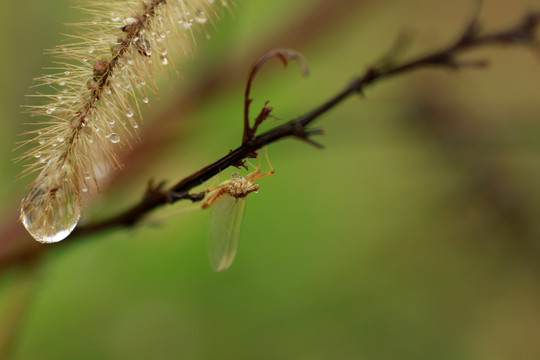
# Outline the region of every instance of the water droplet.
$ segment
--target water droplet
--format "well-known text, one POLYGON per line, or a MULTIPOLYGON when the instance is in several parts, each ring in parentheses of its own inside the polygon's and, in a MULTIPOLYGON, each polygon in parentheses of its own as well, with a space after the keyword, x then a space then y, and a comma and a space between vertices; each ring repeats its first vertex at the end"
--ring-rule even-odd
POLYGON ((116 133, 112 133, 109 135, 109 139, 112 143, 116 143, 115 144, 120 142, 120 136, 116 133))
POLYGON ((162 65, 168 65, 168 61, 167 57, 162 57, 161 62, 162 65))
POLYGON ((126 111, 126 116, 129 118, 133 118, 134 114, 133 109, 132 111, 129 107, 126 111))
POLYGON ((36 152, 38 153, 34 154, 35 159, 36 158, 40 158, 41 156, 41 152, 36 152))
POLYGON ((22 202, 20 217, 25 227, 32 236, 38 241, 44 243, 54 243, 62 240, 68 236, 75 227, 80 217, 81 211, 81 201, 76 182, 71 180, 71 171, 70 167, 64 167, 53 159, 51 159, 36 181, 34 186, 22 202), (64 178, 69 181, 63 181, 64 178))
POLYGON ((149 98, 146 96, 145 95, 142 99, 143 103, 148 104, 149 102, 149 98))
POLYGON ((90 180, 91 178, 91 174, 89 172, 85 172, 84 179, 86 180, 90 180))
POLYGON ((109 119, 109 123, 111 126, 115 124, 115 119, 111 119, 110 121, 109 119))
POLYGON ((45 140, 43 139, 39 139, 38 142, 41 146, 42 145, 45 143, 45 140))
POLYGON ((139 126, 136 121, 131 121, 131 125, 134 129, 138 129, 139 127, 139 126))
POLYGON ((84 184, 81 188, 82 192, 86 192, 84 193, 88 192, 88 189, 84 184))
POLYGON ((51 115, 56 109, 56 105, 52 104, 50 104, 46 106, 46 114, 51 115))
POLYGON ((195 19, 197 22, 201 24, 205 24, 207 21, 208 20, 205 15, 204 11, 200 10, 199 9, 196 13, 196 15, 195 19))
POLYGON ((151 48, 152 47, 150 43, 144 35, 142 34, 144 34, 141 30, 140 35, 140 36, 135 38, 133 42, 134 43, 136 48, 139 53, 145 56, 150 57, 152 53, 151 48))
POLYGON ((187 22, 184 22, 183 25, 186 30, 190 28, 191 27, 191 23, 187 22))
POLYGON ((66 71, 63 73, 67 76, 71 75, 70 74, 70 71, 66 71))

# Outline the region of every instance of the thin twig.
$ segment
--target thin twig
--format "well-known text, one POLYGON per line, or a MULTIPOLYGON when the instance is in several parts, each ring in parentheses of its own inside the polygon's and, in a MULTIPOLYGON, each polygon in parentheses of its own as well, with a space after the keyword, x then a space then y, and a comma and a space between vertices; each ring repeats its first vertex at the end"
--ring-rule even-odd
MULTIPOLYGON (((179 113, 184 114, 183 120, 189 118, 189 113, 199 106, 209 95, 218 93, 224 89, 240 82, 241 75, 245 73, 251 57, 240 53, 233 55, 229 53, 215 66, 209 68, 189 92, 182 93, 175 102, 161 112, 154 114, 152 123, 154 126, 146 128, 144 142, 135 142, 132 149, 120 153, 120 162, 126 164, 142 157, 149 158, 163 150, 163 146, 171 141, 175 131, 170 131, 171 123, 170 118, 178 118, 179 113)), ((371 0, 360 0, 352 3, 348 0, 316 0, 313 6, 307 8, 294 21, 277 28, 266 37, 262 36, 253 48, 256 52, 286 44, 292 48, 296 48, 313 42, 345 19, 353 16, 357 10, 368 5, 371 0), (315 23, 319 25, 316 28, 310 25, 315 23), (294 33, 294 37, 289 36, 294 33)), ((43 246, 28 237, 26 231, 18 219, 18 214, 4 218, 4 224, 0 228, 0 269, 4 269, 10 265, 23 263, 30 257, 37 256, 51 249, 51 246, 43 246)), ((127 168, 122 171, 122 176, 128 176, 127 168)), ((10 204, 8 208, 12 209, 18 204, 10 204)), ((173 141, 179 140, 177 135, 173 141)))
MULTIPOLYGON (((155 208, 187 198, 193 201, 197 201, 203 198, 198 194, 190 196, 189 191, 229 167, 240 163, 252 153, 265 146, 278 140, 288 137, 295 137, 317 146, 320 145, 311 139, 311 135, 322 134, 320 129, 308 129, 309 125, 327 111, 338 105, 352 94, 362 94, 364 88, 378 80, 407 72, 432 66, 444 67, 449 69, 456 70, 471 67, 483 67, 488 64, 486 60, 466 61, 459 60, 457 56, 467 50, 487 45, 513 45, 517 44, 538 47, 535 33, 540 21, 540 13, 531 12, 526 14, 518 24, 501 31, 495 31, 482 35, 478 33, 477 16, 473 18, 457 41, 442 49, 403 63, 398 65, 390 65, 386 63, 377 64, 367 69, 363 75, 354 79, 341 91, 325 103, 305 114, 255 137, 251 134, 247 114, 244 112, 244 141, 241 146, 214 162, 185 178, 167 190, 163 191, 158 189, 147 191, 142 201, 126 211, 108 219, 92 224, 77 227, 70 237, 91 233, 112 227, 131 226, 135 225, 147 214, 155 208), (179 196, 173 194, 184 194, 179 196)), ((245 111, 249 108, 249 84, 245 95, 247 103, 245 111)))
MULTIPOLYGON (((470 67, 472 62, 458 61, 456 56, 466 50, 486 45, 526 45, 538 51, 538 43, 535 35, 540 19, 540 12, 529 12, 515 25, 503 30, 480 35, 478 31, 477 16, 474 16, 457 41, 442 49, 396 65, 391 61, 384 61, 369 68, 360 76, 352 80, 348 86, 324 104, 299 117, 260 135, 218 160, 187 177, 169 189, 163 190, 159 187, 149 187, 142 200, 131 208, 111 218, 92 224, 77 227, 70 237, 93 233, 117 227, 133 226, 139 222, 144 216, 157 207, 185 198, 195 201, 202 198, 201 194, 189 194, 190 190, 228 167, 237 165, 249 154, 266 145, 283 138, 292 136, 306 141, 311 144, 320 146, 309 137, 323 132, 319 129, 307 129, 312 122, 324 113, 355 93, 362 94, 363 89, 376 81, 413 70, 427 68, 431 66, 445 67, 449 69, 460 69, 470 67)), ((4 267, 24 259, 41 254, 52 246, 30 247, 4 259, 0 265, 4 267)), ((487 64, 486 60, 476 61, 476 64, 487 64)))

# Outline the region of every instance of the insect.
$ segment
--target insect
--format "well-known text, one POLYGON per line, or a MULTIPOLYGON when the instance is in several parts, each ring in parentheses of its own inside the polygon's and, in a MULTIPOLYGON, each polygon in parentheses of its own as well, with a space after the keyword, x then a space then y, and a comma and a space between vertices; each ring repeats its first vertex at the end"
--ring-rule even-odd
POLYGON ((204 209, 211 206, 210 227, 208 241, 208 254, 210 265, 214 271, 219 272, 229 268, 235 258, 243 217, 245 210, 245 197, 251 193, 259 191, 259 184, 253 182, 257 179, 274 174, 274 170, 270 163, 271 170, 262 174, 260 167, 255 170, 244 177, 237 172, 233 173, 231 179, 226 181, 215 187, 207 190, 208 196, 201 206, 204 209))

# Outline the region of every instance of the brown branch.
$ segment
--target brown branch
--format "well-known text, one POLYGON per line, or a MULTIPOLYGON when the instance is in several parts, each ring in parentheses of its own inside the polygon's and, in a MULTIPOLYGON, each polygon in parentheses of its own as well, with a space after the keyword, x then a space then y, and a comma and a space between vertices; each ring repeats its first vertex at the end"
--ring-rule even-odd
MULTIPOLYGON (((173 135, 178 132, 170 127, 178 125, 179 113, 183 114, 182 119, 187 119, 191 111, 201 105, 202 101, 211 95, 232 87, 240 82, 240 78, 249 64, 253 53, 260 53, 265 49, 286 46, 290 48, 300 48, 317 40, 322 34, 326 34, 338 24, 342 23, 345 19, 350 18, 362 8, 368 7, 372 0, 317 0, 292 21, 276 28, 268 34, 261 37, 257 43, 253 44, 252 50, 242 53, 228 54, 218 63, 207 69, 202 77, 192 87, 189 92, 182 92, 176 101, 171 104, 162 111, 154 114, 151 122, 154 126, 146 128, 145 141, 133 144, 133 149, 120 153, 120 162, 129 166, 114 175, 115 180, 127 177, 138 176, 142 174, 145 162, 140 159, 152 159, 159 155, 170 141, 178 142, 178 136, 184 136, 184 133, 173 135), (316 27, 311 25, 317 23, 316 27)), ((0 229, 0 269, 10 265, 23 263, 34 257, 38 257, 53 246, 44 246, 30 237, 20 221, 18 212, 12 212, 10 216, 6 216, 0 229)), ((12 209, 18 206, 12 203, 6 207, 12 209)), ((66 246, 65 242, 58 246, 66 246)))
MULTIPOLYGON (((345 88, 323 104, 305 114, 277 127, 257 136, 252 135, 238 148, 182 180, 168 189, 162 191, 162 186, 150 186, 142 200, 131 208, 111 218, 92 224, 77 227, 70 237, 83 235, 117 227, 134 226, 146 215, 155 208, 184 199, 195 201, 201 200, 204 194, 189 194, 190 190, 227 168, 236 165, 258 149, 283 138, 294 137, 305 141, 316 146, 321 146, 311 139, 312 135, 322 134, 322 130, 309 128, 312 122, 353 94, 362 94, 364 88, 378 80, 415 70, 436 66, 455 70, 471 67, 483 67, 488 64, 486 60, 472 61, 461 61, 457 56, 467 50, 486 45, 510 45, 519 44, 537 48, 538 44, 535 35, 540 19, 540 13, 530 12, 520 22, 510 28, 485 34, 480 34, 476 16, 471 20, 457 41, 442 49, 396 65, 388 57, 383 61, 367 69, 364 74, 353 79, 345 88)), ((3 262, 0 266, 8 264, 3 262)))
POLYGON ((471 21, 457 41, 442 49, 398 65, 392 65, 389 60, 385 61, 370 68, 361 76, 354 79, 340 92, 325 103, 305 114, 284 124, 255 137, 249 125, 247 114, 251 100, 249 96, 250 85, 254 75, 263 63, 271 57, 279 56, 286 65, 286 60, 282 57, 284 53, 274 51, 264 55, 256 64, 250 74, 245 96, 244 131, 243 144, 223 157, 187 177, 164 192, 159 189, 147 191, 142 201, 130 209, 112 218, 96 223, 76 228, 72 236, 90 233, 107 228, 119 226, 133 226, 150 211, 160 206, 187 198, 193 201, 202 200, 202 195, 190 195, 189 191, 229 167, 240 163, 251 154, 261 148, 278 140, 288 137, 295 137, 319 146, 310 137, 316 134, 322 134, 320 129, 307 129, 310 124, 326 112, 339 104, 351 95, 357 93, 361 94, 364 88, 378 80, 414 70, 434 66, 446 67, 455 70, 473 66, 488 65, 486 60, 471 61, 461 61, 456 57, 463 51, 486 45, 503 45, 522 44, 532 46, 538 46, 535 35, 540 19, 540 13, 528 13, 518 24, 502 31, 496 31, 482 35, 480 34, 476 15, 471 21))

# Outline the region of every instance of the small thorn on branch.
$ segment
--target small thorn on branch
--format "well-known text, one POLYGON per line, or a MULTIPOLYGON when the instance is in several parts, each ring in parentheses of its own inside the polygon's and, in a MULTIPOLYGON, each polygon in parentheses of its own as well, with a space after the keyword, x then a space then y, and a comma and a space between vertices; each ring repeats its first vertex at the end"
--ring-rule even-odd
POLYGON ((473 40, 479 35, 481 28, 479 19, 481 11, 483 0, 476 0, 473 5, 474 6, 472 12, 471 17, 461 37, 458 42, 458 44, 463 43, 467 43, 473 40))
POLYGON ((362 97, 365 97, 364 90, 364 85, 367 83, 364 81, 368 81, 370 80, 365 80, 367 76, 362 76, 364 77, 359 77, 355 78, 351 81, 350 82, 348 87, 353 91, 357 93, 362 97))
MULTIPOLYGON (((238 169, 243 168, 247 171, 248 170, 248 166, 246 164, 246 160, 239 160, 239 161, 232 165, 233 166, 238 169)), ((252 157, 251 154, 246 157, 252 157)))
POLYGON ((250 129, 250 133, 248 137, 248 139, 252 139, 255 135, 260 124, 269 117, 271 116, 271 111, 272 113, 273 107, 268 106, 269 101, 270 100, 266 101, 258 116, 255 118, 253 126, 250 129))
POLYGON ((517 31, 516 39, 521 39, 527 42, 536 42, 536 34, 540 21, 540 14, 536 13, 530 13, 525 15, 521 31, 517 31))
POLYGON ((299 124, 297 124, 297 126, 295 130, 292 135, 296 138, 306 142, 307 143, 319 149, 323 149, 324 145, 321 144, 312 139, 311 136, 316 135, 324 135, 324 131, 322 129, 318 128, 307 129, 303 127, 299 124))
POLYGON ((166 184, 165 180, 160 181, 157 185, 154 185, 155 180, 151 178, 148 182, 147 188, 144 194, 143 200, 148 202, 155 198, 157 194, 161 195, 162 191, 166 184))
POLYGON ((377 68, 382 69, 386 69, 394 67, 396 63, 405 51, 409 48, 413 38, 413 34, 409 31, 401 31, 396 38, 394 42, 388 51, 379 60, 375 62, 377 68))

